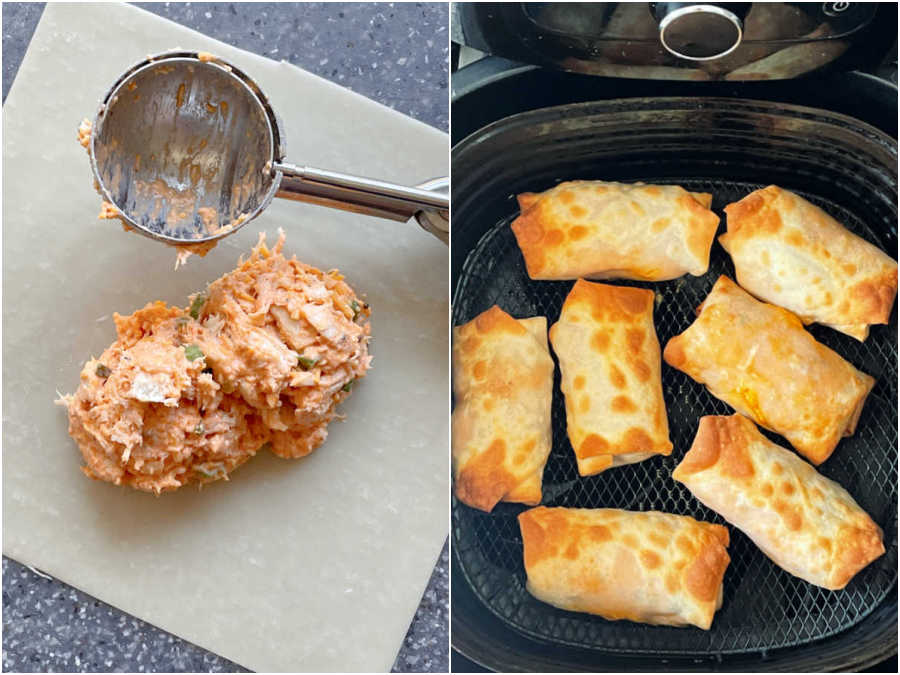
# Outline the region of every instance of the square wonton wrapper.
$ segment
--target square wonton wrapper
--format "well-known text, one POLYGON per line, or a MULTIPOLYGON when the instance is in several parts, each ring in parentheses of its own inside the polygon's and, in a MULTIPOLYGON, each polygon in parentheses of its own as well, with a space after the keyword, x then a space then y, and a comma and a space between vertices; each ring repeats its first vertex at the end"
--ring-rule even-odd
POLYGON ((897 262, 876 246, 849 231, 821 209, 795 194, 774 185, 751 193, 739 201, 725 207, 728 231, 718 239, 733 259, 737 279, 741 286, 760 299, 783 307, 797 314, 804 323, 821 323, 862 341, 868 336, 870 324, 888 324, 897 291, 897 262))
POLYGON ((456 496, 462 503, 490 512, 500 500, 533 505, 540 503, 543 470, 551 449, 551 408, 554 365, 547 345, 547 322, 545 316, 516 320, 495 305, 468 323, 453 329, 453 386, 456 403, 452 416, 452 455, 456 496))
POLYGON ((768 440, 749 419, 739 414, 729 416, 702 416, 693 445, 673 473, 673 478, 682 483, 704 504, 744 532, 776 564, 788 572, 813 584, 832 590, 842 589, 855 574, 884 553, 882 531, 839 484, 823 476, 795 454, 768 440))
POLYGON ((597 614, 609 620, 627 620, 652 624, 678 626, 693 625, 705 630, 710 628, 714 614, 723 602, 723 577, 730 560, 728 553, 729 533, 724 526, 696 520, 687 516, 656 512, 637 512, 614 509, 587 509, 538 507, 519 514, 528 591, 538 599, 562 609, 597 614))
POLYGON ((708 270, 710 248, 719 222, 718 216, 710 210, 712 195, 705 193, 691 193, 678 186, 634 184, 598 181, 568 181, 541 193, 526 193, 517 195, 521 213, 511 226, 524 257, 529 275, 532 279, 550 280, 589 279, 631 279, 653 281, 673 279, 689 273, 698 277, 708 270))
POLYGON ((565 301, 559 320, 550 330, 550 339, 560 364, 562 390, 565 396, 568 435, 577 460, 579 473, 584 476, 598 473, 612 467, 641 461, 655 454, 669 455, 672 449, 662 388, 660 349, 653 321, 654 292, 646 289, 610 285, 577 280, 565 301))
POLYGON ((805 457, 817 466, 829 457, 841 438, 853 434, 866 398, 876 380, 861 372, 835 352, 815 340, 794 314, 780 307, 758 301, 725 276, 721 276, 699 308, 699 316, 686 331, 670 340, 663 351, 666 362, 706 386, 715 396, 764 427, 782 435, 805 457))

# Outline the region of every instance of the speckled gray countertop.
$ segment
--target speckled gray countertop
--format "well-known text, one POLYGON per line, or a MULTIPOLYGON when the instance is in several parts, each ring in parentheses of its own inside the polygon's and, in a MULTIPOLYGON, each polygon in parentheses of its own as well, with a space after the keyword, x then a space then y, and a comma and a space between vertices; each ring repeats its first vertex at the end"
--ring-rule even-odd
MULTIPOLYGON (((283 59, 439 129, 448 130, 448 11, 446 3, 173 3, 134 3, 152 12, 234 46, 278 60, 283 59)), ((2 667, 5 672, 160 672, 244 672, 241 667, 122 612, 83 593, 4 557, 2 565, 3 611, 2 667)), ((448 582, 448 551, 446 542, 394 665, 394 672, 447 672, 449 665, 448 582)), ((44 8, 43 3, 2 3, 3 97, 4 101, 44 8)))

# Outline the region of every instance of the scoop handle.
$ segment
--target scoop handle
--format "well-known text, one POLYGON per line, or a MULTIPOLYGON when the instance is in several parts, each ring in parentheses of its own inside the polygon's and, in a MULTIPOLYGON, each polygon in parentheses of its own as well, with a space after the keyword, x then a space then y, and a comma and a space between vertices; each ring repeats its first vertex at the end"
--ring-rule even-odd
POLYGON ((447 243, 449 231, 449 196, 447 192, 448 182, 446 178, 429 181, 419 187, 408 187, 379 180, 310 167, 302 167, 285 163, 275 163, 273 169, 282 173, 283 177, 278 191, 275 196, 398 221, 407 221, 415 216, 422 227, 447 243))

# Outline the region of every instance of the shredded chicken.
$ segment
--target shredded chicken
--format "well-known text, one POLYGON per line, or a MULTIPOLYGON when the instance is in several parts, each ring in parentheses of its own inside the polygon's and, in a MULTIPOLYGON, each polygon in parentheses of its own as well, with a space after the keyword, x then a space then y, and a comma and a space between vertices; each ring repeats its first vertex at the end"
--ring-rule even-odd
POLYGON ((183 245, 178 245, 176 254, 175 271, 188 260, 192 254, 203 257, 216 246, 216 240, 202 243, 183 245))
POLYGON ((92 122, 86 118, 84 118, 78 128, 78 141, 83 147, 89 151, 89 147, 92 130, 92 122))
POLYGON ((98 358, 89 360, 81 372, 81 384, 74 395, 60 397, 69 414, 69 433, 80 446, 86 465, 83 470, 90 477, 157 493, 193 482, 204 483, 224 478, 268 442, 275 454, 289 459, 309 454, 326 439, 328 423, 336 416, 336 406, 349 395, 354 381, 365 376, 372 360, 368 352, 370 311, 336 271, 325 273, 282 254, 285 236, 281 231, 277 244, 269 250, 263 233, 248 259, 193 298, 190 307, 182 309, 156 301, 128 316, 114 315, 118 337, 98 358))

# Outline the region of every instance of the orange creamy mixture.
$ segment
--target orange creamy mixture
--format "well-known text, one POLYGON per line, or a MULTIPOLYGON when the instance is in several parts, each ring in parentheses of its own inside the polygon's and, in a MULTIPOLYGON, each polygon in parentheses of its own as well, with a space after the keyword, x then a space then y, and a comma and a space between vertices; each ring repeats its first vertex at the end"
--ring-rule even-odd
POLYGON ((358 298, 336 270, 324 272, 282 255, 283 231, 273 249, 266 247, 264 233, 248 259, 193 298, 190 306, 183 309, 156 301, 128 316, 114 315, 118 337, 100 356, 85 363, 77 391, 60 399, 69 412, 69 432, 81 448, 88 477, 158 493, 193 482, 204 483, 224 478, 269 442, 274 453, 285 458, 305 457, 324 441, 337 404, 347 398, 355 380, 364 377, 371 363, 368 347, 370 336, 369 307, 358 298))

